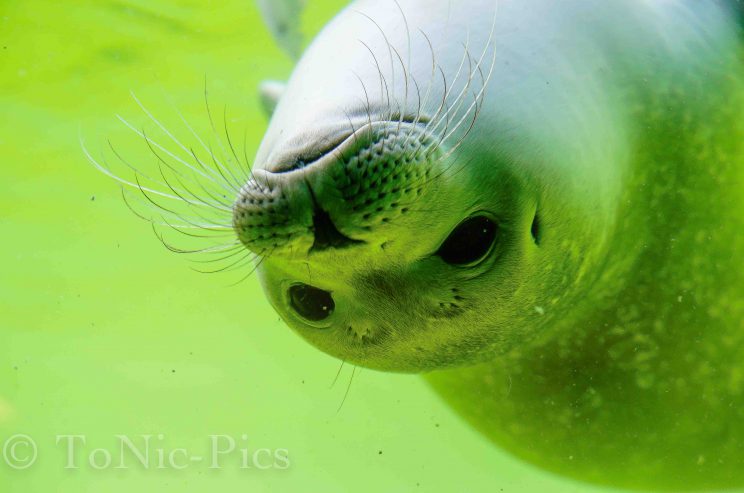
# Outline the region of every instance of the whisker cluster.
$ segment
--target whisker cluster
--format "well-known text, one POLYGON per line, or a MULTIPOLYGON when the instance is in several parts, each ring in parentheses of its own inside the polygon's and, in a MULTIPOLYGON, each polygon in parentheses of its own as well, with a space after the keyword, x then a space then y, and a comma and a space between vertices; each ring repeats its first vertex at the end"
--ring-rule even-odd
POLYGON ((202 137, 178 109, 174 109, 193 146, 188 145, 163 123, 132 93, 132 98, 145 116, 151 131, 137 126, 121 115, 116 116, 137 139, 146 157, 133 161, 127 158, 108 140, 108 151, 95 158, 81 138, 81 146, 89 161, 102 172, 119 183, 125 203, 134 214, 150 223, 156 235, 166 248, 173 252, 190 256, 196 271, 207 273, 242 271, 248 268, 251 274, 257 266, 256 259, 262 255, 248 251, 240 242, 233 229, 232 220, 233 202, 251 176, 251 168, 246 149, 247 133, 243 141, 242 153, 238 153, 229 130, 227 111, 224 107, 220 126, 216 125, 205 84, 204 103, 211 131, 208 140, 202 137))
MULTIPOLYGON (((459 149, 473 129, 482 109, 486 92, 495 68, 497 52, 494 41, 498 4, 495 3, 492 25, 485 45, 477 55, 472 54, 470 32, 466 33, 461 59, 456 70, 450 74, 438 62, 434 45, 425 31, 417 31, 427 44, 431 61, 431 71, 426 84, 422 86, 411 71, 412 35, 406 15, 398 0, 393 0, 402 18, 406 32, 407 56, 405 61, 397 48, 390 43, 389 38, 379 23, 366 13, 357 12, 374 24, 387 47, 387 56, 389 60, 389 84, 378 57, 366 42, 359 41, 370 54, 371 60, 376 66, 379 79, 380 98, 388 106, 376 118, 398 123, 398 130, 405 123, 416 125, 422 124, 424 133, 430 135, 434 139, 417 139, 416 145, 407 156, 413 158, 423 155, 434 169, 439 168, 438 172, 427 179, 427 183, 442 177, 454 163, 450 162, 445 166, 436 166, 440 163, 444 163, 459 149), (417 93, 416 113, 412 115, 408 107, 412 89, 417 93), (403 79, 402 104, 400 95, 395 94, 397 76, 403 79), (442 93, 438 95, 434 89, 436 81, 441 81, 442 93), (436 105, 433 113, 424 113, 432 104, 436 105)), ((370 92, 364 80, 357 75, 362 88, 369 124, 375 119, 370 102, 370 92)), ((419 134, 408 132, 400 147, 404 148, 419 134)), ((415 212, 415 208, 408 209, 415 212)))

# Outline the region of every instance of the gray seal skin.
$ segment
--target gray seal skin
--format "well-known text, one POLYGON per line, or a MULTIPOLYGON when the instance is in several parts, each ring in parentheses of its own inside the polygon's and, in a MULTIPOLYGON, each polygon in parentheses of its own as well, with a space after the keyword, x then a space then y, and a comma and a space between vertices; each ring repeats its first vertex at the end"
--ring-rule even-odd
POLYGON ((561 474, 588 481, 631 488, 704 489, 744 487, 744 55, 737 4, 721 1, 466 0, 455 2, 423 0, 359 0, 328 25, 301 58, 274 113, 248 181, 235 201, 233 224, 242 244, 260 256, 257 272, 270 302, 290 327, 318 348, 349 363, 385 371, 422 373, 440 395, 489 439, 525 460, 561 474))

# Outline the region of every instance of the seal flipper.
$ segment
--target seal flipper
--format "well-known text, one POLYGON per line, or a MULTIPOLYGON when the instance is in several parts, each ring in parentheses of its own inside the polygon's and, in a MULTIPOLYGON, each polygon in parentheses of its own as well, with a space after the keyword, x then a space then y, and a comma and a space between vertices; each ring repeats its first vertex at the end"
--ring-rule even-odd
POLYGON ((297 60, 301 54, 303 42, 303 37, 301 31, 301 15, 305 6, 305 0, 257 0, 258 7, 265 22, 280 48, 290 55, 293 60, 297 60))
POLYGON ((262 82, 259 86, 259 93, 261 104, 266 115, 270 118, 273 113, 286 88, 286 82, 268 80, 262 82))

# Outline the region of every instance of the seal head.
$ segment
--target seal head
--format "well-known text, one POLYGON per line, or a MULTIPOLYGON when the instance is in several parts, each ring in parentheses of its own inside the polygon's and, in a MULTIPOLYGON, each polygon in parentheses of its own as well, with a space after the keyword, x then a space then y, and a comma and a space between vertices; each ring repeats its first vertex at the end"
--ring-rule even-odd
POLYGON ((257 271, 271 302, 287 323, 314 345, 339 358, 375 368, 399 371, 418 371, 480 359, 501 338, 496 321, 510 316, 507 308, 535 246, 534 204, 524 201, 523 183, 505 176, 487 187, 476 187, 477 177, 458 167, 421 117, 408 121, 380 121, 364 124, 350 134, 338 133, 341 142, 322 154, 309 149, 299 157, 280 158, 255 172, 235 204, 234 226, 243 244, 261 256, 257 271), (478 294, 485 288, 492 294, 487 300, 478 294))
MULTIPOLYGON (((257 155, 252 174, 234 204, 233 226, 242 243, 259 257, 257 272, 270 301, 286 322, 312 344, 340 359, 375 369, 410 372, 444 368, 490 360, 538 335, 550 319, 543 307, 569 305, 591 287, 591 267, 598 264, 613 224, 623 159, 623 127, 609 126, 608 92, 601 89, 602 81, 587 79, 578 84, 570 72, 553 77, 542 98, 558 107, 568 97, 597 109, 566 118, 562 108, 515 106, 514 98, 533 73, 555 63, 555 54, 548 47, 527 66, 514 65, 522 56, 495 34, 502 30, 497 3, 473 0, 464 11, 448 13, 447 2, 401 7, 392 1, 381 19, 373 2, 358 2, 338 16, 311 45, 288 82, 257 155), (467 9, 489 14, 472 30, 467 19, 467 9), (596 161, 618 164, 597 168, 596 161)), ((519 36, 509 35, 510 43, 526 44, 519 36)))

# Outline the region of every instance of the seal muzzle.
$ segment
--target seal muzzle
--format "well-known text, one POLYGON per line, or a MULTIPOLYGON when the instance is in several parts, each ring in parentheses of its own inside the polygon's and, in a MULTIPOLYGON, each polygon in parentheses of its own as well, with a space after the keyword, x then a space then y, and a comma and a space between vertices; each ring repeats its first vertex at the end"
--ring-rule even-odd
POLYGON ((440 154, 437 141, 427 133, 424 125, 398 122, 376 122, 359 129, 338 145, 311 162, 300 165, 279 162, 254 171, 234 203, 233 226, 242 243, 258 255, 278 255, 334 248, 345 248, 364 242, 372 234, 408 212, 411 204, 421 195, 432 173, 432 164, 440 154))

